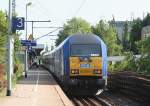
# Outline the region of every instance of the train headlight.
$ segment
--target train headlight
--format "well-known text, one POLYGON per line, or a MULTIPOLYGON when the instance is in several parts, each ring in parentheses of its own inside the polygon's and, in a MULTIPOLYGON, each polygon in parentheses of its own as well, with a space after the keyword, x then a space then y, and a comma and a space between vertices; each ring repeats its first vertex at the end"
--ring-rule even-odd
POLYGON ((79 74, 79 70, 77 69, 72 69, 71 72, 71 74, 79 74))
POLYGON ((75 73, 74 70, 71 70, 71 73, 74 74, 75 73))
POLYGON ((101 74, 102 72, 102 70, 100 69, 94 69, 93 72, 93 74, 101 74))

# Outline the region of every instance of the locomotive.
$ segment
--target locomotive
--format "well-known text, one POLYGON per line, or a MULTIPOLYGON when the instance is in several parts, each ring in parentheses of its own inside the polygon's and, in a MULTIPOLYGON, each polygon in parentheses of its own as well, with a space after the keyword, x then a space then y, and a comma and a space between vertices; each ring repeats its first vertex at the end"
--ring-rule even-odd
POLYGON ((103 89, 107 84, 107 47, 106 45, 101 38, 96 35, 92 34, 75 34, 68 37, 57 47, 54 50, 44 53, 42 57, 42 63, 44 67, 48 69, 51 73, 55 75, 58 80, 65 90, 72 89, 83 89, 85 92, 85 89, 96 91, 99 89, 103 89))

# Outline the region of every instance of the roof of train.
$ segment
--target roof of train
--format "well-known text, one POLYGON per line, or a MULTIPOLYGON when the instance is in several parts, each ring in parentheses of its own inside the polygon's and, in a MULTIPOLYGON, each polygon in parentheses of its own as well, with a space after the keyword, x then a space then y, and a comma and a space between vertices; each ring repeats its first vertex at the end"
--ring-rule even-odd
POLYGON ((100 44, 100 42, 103 42, 104 43, 102 39, 96 35, 92 34, 76 34, 72 35, 68 37, 58 46, 53 50, 52 51, 48 51, 51 53, 63 47, 64 43, 65 44, 68 40, 70 44, 100 44))
POLYGON ((76 34, 71 36, 70 35, 69 42, 71 44, 99 44, 100 43, 100 39, 97 35, 91 34, 76 34))

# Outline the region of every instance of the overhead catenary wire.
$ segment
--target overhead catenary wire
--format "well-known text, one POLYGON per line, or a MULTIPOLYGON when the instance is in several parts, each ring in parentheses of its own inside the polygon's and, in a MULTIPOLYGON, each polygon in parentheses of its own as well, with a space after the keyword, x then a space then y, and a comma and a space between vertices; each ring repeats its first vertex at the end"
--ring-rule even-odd
MULTIPOLYGON (((48 13, 46 11, 50 11, 45 6, 43 6, 43 4, 39 0, 36 0, 38 2, 37 4, 38 4, 39 10, 42 12, 42 14, 48 16, 48 13), (45 11, 45 10, 47 10, 45 11)), ((87 0, 83 0, 79 6, 79 8, 75 12, 74 16, 76 16, 84 5, 86 3, 87 0)), ((59 27, 56 29, 40 37, 37 38, 36 39, 37 40, 45 36, 48 36, 49 34, 54 32, 60 29, 60 28, 63 28, 63 27, 59 27)), ((50 28, 50 27, 34 27, 34 28, 50 28)), ((51 27, 51 28, 55 28, 55 27, 51 27)), ((58 18, 58 17, 57 17, 58 18)))
POLYGON ((55 17, 53 18, 57 18, 61 23, 65 23, 62 21, 63 20, 59 18, 61 17, 56 17, 56 13, 55 15, 54 12, 51 11, 44 6, 43 5, 39 0, 35 0, 37 1, 39 6, 38 6, 41 10, 42 12, 43 10, 43 15, 44 13, 47 17, 48 16, 50 15, 46 12, 52 12, 50 13, 54 15, 51 15, 55 17))
POLYGON ((35 39, 36 40, 37 40, 43 37, 48 36, 58 36, 56 35, 48 35, 50 34, 60 29, 61 28, 58 28, 54 30, 49 32, 46 34, 42 36, 35 39))
MULTIPOLYGON (((38 8, 39 6, 39 11, 41 11, 44 16, 49 16, 52 18, 57 19, 58 19, 59 22, 63 23, 65 22, 61 21, 63 20, 58 17, 56 17, 56 16, 53 12, 46 8, 46 6, 42 4, 39 0, 36 0, 37 4, 38 8), (50 16, 51 15, 47 12, 50 12, 52 14, 54 14, 50 16), (52 16, 54 17, 51 17, 52 16)), ((47 28, 56 28, 56 29, 47 34, 40 37, 37 39, 44 37, 44 36, 48 36, 48 34, 52 33, 64 27, 58 27, 60 26, 56 27, 58 26, 54 27, 32 27, 34 28, 38 28, 36 29, 41 28, 39 29, 44 28, 42 29, 47 28)))
POLYGON ((54 27, 32 27, 35 28, 64 28, 62 27, 52 26, 54 27))
MULTIPOLYGON (((38 8, 38 10, 42 12, 41 13, 45 16, 48 16, 49 14, 43 10, 42 6, 43 7, 42 5, 41 7, 41 3, 37 0, 38 4, 37 2, 38 6, 37 4, 38 8)), ((47 10, 46 9, 46 11, 47 11, 47 10)))
POLYGON ((81 4, 77 10, 76 9, 75 13, 73 17, 75 17, 79 12, 86 2, 88 0, 83 0, 81 4))

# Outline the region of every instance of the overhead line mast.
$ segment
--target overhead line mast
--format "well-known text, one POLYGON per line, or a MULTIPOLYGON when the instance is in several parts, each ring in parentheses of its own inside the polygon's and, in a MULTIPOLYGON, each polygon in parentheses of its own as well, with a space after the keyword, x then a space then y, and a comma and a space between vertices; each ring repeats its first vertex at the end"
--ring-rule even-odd
POLYGON ((12 0, 9 0, 8 15, 8 56, 7 60, 8 58, 7 63, 8 61, 7 66, 8 64, 7 73, 7 94, 5 95, 10 96, 11 96, 12 86, 12 79, 13 65, 13 42, 12 29, 11 30, 12 24, 12 0))
POLYGON ((39 21, 25 21, 27 22, 31 22, 32 24, 32 36, 34 34, 33 30, 34 26, 34 22, 35 23, 39 22, 37 23, 41 22, 43 23, 44 22, 52 22, 50 20, 46 21, 41 20, 39 21))

